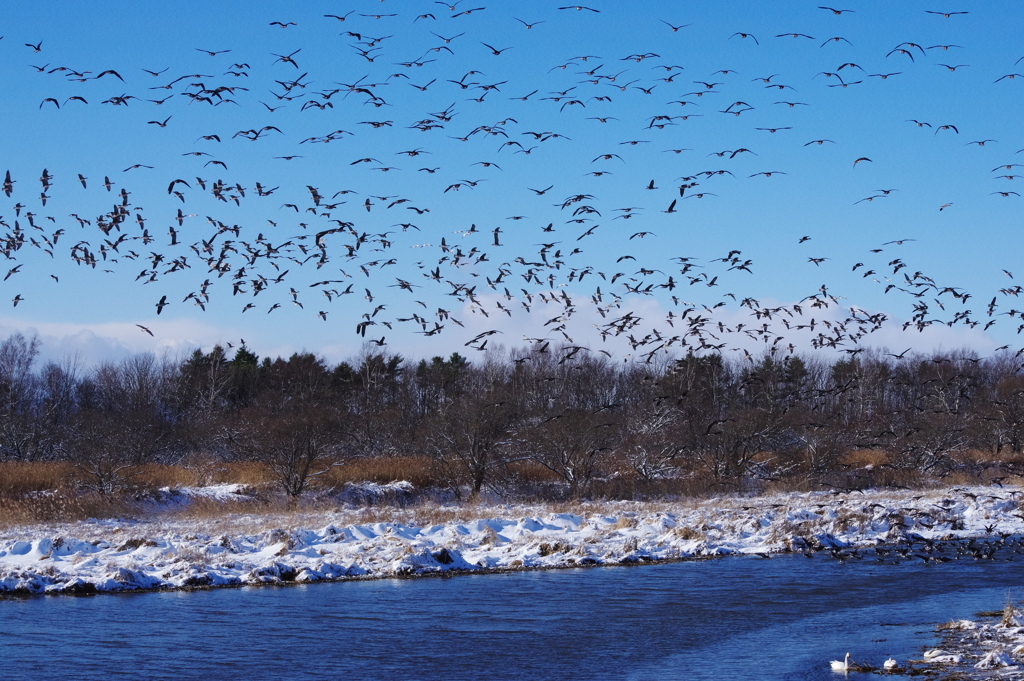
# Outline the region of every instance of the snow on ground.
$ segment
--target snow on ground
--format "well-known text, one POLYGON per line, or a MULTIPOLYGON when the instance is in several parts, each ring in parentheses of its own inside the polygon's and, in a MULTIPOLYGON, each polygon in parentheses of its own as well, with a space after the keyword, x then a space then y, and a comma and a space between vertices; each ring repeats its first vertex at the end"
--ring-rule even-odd
POLYGON ((999 679, 1005 681, 1024 681, 1024 619, 1021 612, 1010 607, 999 613, 990 613, 991 617, 988 622, 965 620, 952 621, 939 627, 943 635, 942 647, 926 651, 920 660, 909 660, 894 672, 915 675, 947 674, 944 678, 973 679, 999 679))
MULTIPOLYGON (((916 541, 997 537, 998 533, 1024 534, 1024 515, 1018 509, 1024 490, 1007 487, 973 487, 920 491, 869 490, 862 493, 795 493, 757 497, 730 496, 679 502, 611 502, 574 505, 424 505, 409 509, 383 505, 340 508, 328 511, 263 514, 216 513, 192 517, 154 512, 146 519, 91 520, 74 524, 21 526, 0 530, 0 593, 73 593, 390 577, 453 571, 521 569, 631 563, 729 555, 829 549, 839 558, 852 548, 916 541)), ((172 504, 200 496, 221 501, 243 497, 246 491, 238 485, 164 490, 161 504, 172 504)), ((409 491, 408 482, 348 490, 352 499, 382 499, 409 491)))
POLYGON ((183 487, 173 488, 167 487, 161 488, 155 500, 165 505, 180 505, 185 504, 194 499, 209 499, 220 502, 237 501, 247 497, 245 484, 218 484, 202 487, 183 487))

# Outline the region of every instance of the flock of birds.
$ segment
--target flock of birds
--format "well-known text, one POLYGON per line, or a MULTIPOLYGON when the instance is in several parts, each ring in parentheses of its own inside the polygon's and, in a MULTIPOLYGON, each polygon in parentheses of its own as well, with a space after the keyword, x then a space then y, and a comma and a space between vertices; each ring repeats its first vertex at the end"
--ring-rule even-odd
MULTIPOLYGON (((943 541, 926 537, 907 528, 900 540, 889 544, 876 546, 869 552, 843 547, 835 541, 819 546, 807 546, 801 551, 806 558, 813 558, 817 551, 826 552, 837 561, 863 560, 872 552, 877 562, 896 565, 903 561, 920 560, 924 563, 943 563, 963 559, 1012 561, 1014 555, 1024 554, 1024 538, 1009 533, 997 532, 995 524, 985 527, 988 538, 981 540, 975 539, 943 541)), ((912 518, 912 525, 930 529, 942 522, 943 518, 957 502, 978 501, 978 495, 967 490, 956 488, 951 490, 961 498, 944 499, 934 505, 935 513, 913 508, 903 508, 898 511, 901 518, 912 518)), ((848 651, 843 660, 830 660, 830 669, 835 672, 876 672, 880 670, 868 663, 854 661, 848 651)), ((890 657, 881 664, 880 671, 887 673, 900 673, 904 671, 896 659, 890 657)), ((990 495, 992 501, 1007 501, 1017 496, 1019 492, 1009 491, 1009 498, 996 494, 990 495)), ((863 510, 866 514, 873 512, 875 506, 883 508, 880 504, 873 504, 863 510)), ((899 520, 901 527, 907 527, 905 521, 899 520)), ((925 662, 929 661, 930 653, 925 655, 925 662)), ((1024 517, 1015 512, 1015 516, 1024 517)))
MULTIPOLYGON (((1013 557, 1005 554, 1024 554, 1024 541, 1019 537, 1013 537, 1009 534, 1000 533, 997 538, 981 541, 973 539, 960 541, 940 542, 932 540, 915 533, 908 533, 906 541, 890 546, 880 546, 872 549, 876 562, 896 565, 905 560, 920 560, 924 563, 943 563, 962 559, 1011 561, 1013 557)), ((840 562, 866 559, 866 555, 857 549, 844 549, 837 546, 823 547, 831 557, 840 562)), ((809 548, 803 555, 808 558, 812 558, 815 552, 809 548)))
MULTIPOLYGON (((846 546, 831 535, 825 535, 821 540, 803 541, 792 547, 809 560, 819 554, 824 554, 841 563, 872 558, 879 564, 897 565, 902 562, 919 560, 926 564, 937 564, 960 560, 989 561, 1012 561, 1015 556, 1024 555, 1024 537, 999 531, 994 523, 985 527, 986 535, 985 539, 935 539, 921 535, 916 528, 932 531, 938 526, 954 529, 949 521, 951 510, 958 504, 982 501, 1011 502, 1022 492, 1008 489, 1006 497, 996 492, 986 495, 981 495, 962 488, 953 488, 951 496, 931 505, 934 510, 911 507, 893 509, 875 502, 859 509, 864 516, 876 516, 878 512, 889 509, 887 518, 896 531, 891 541, 866 549, 846 546)), ((854 661, 848 652, 843 660, 831 660, 830 665, 833 672, 876 672, 880 670, 867 663, 854 661)), ((883 672, 899 673, 903 671, 896 660, 890 657, 880 667, 883 672)), ((772 555, 765 553, 756 553, 757 558, 768 559, 772 555)), ((1012 516, 1024 519, 1021 513, 1013 511, 1012 516)), ((830 506, 821 503, 817 510, 822 510, 830 506)), ((915 502, 924 497, 915 496, 915 502)))
MULTIPOLYGON (((872 555, 877 563, 897 565, 904 561, 920 560, 924 563, 943 563, 962 559, 1011 561, 1014 555, 1024 555, 1024 537, 997 531, 997 524, 985 525, 986 538, 982 540, 974 538, 962 540, 938 540, 919 534, 918 528, 929 531, 949 525, 950 512, 957 504, 979 502, 979 495, 963 488, 954 488, 950 491, 956 495, 931 506, 936 510, 927 510, 915 507, 905 507, 889 511, 886 518, 896 529, 893 541, 882 543, 868 550, 846 546, 829 534, 821 540, 795 542, 793 548, 809 560, 822 553, 840 562, 864 560, 872 555)), ((995 493, 983 496, 982 500, 1000 502, 1012 501, 1023 493, 1009 489, 1006 496, 995 493)), ((889 507, 876 502, 856 510, 865 516, 872 517, 889 507)), ((756 553, 757 558, 768 559, 772 555, 767 553, 756 553)), ((827 503, 815 507, 820 511, 830 507, 827 503)), ((1013 516, 1024 519, 1024 514, 1014 511, 1013 516)), ((924 497, 915 495, 914 500, 918 501, 924 497)), ((839 505, 845 505, 845 500, 839 500, 839 505)))
MULTIPOLYGON (((140 126, 158 136, 185 125, 195 145, 164 161, 147 156, 94 177, 41 170, 37 179, 6 170, 1 190, 10 203, 0 216, 0 250, 11 264, 3 281, 16 286, 30 248, 92 270, 131 271, 136 282, 154 289, 187 279, 185 295, 156 291, 155 314, 184 304, 206 309, 215 294, 237 300, 240 311, 267 314, 291 304, 323 320, 342 316, 358 336, 384 347, 388 334, 401 328, 428 337, 462 326, 468 348, 485 351, 494 337, 531 318, 544 332, 524 340, 567 361, 582 352, 605 352, 589 344, 616 338, 628 341, 631 356, 649 361, 667 351, 748 352, 752 346, 792 353, 809 345, 856 355, 890 317, 849 305, 826 284, 796 303, 770 305, 738 291, 759 265, 739 247, 705 260, 681 253, 679 240, 649 228, 674 224, 692 203, 725 196, 734 180, 763 181, 786 175, 755 147, 695 148, 702 140, 682 130, 691 118, 777 120, 742 130, 749 140, 797 134, 796 112, 815 104, 795 99, 812 87, 844 89, 909 78, 929 60, 952 73, 965 68, 950 55, 971 53, 967 46, 902 42, 885 54, 863 54, 882 71, 829 57, 829 49, 854 47, 842 34, 824 40, 798 31, 774 37, 811 43, 824 68, 807 82, 794 82, 784 74, 740 74, 729 68, 691 75, 685 41, 672 53, 579 54, 549 64, 537 88, 509 43, 516 30, 537 34, 556 22, 501 16, 498 9, 459 2, 422 3, 428 10, 325 14, 318 21, 340 32, 354 66, 343 73, 308 56, 298 39, 286 50, 194 47, 200 66, 188 73, 126 65, 94 70, 63 64, 59 45, 33 37, 13 46, 34 62, 24 67, 53 91, 37 104, 51 116, 72 116, 88 107, 153 111, 140 126), (524 214, 466 216, 456 197, 500 186, 494 200, 511 193, 524 214), (668 154, 685 169, 679 177, 636 181, 648 157, 668 154), (194 113, 224 107, 262 120, 245 128, 200 129, 218 118, 194 113), (342 159, 326 177, 303 176, 302 161, 328 145, 342 159), (520 187, 501 177, 522 177, 535 157, 539 176, 558 180, 520 187), (599 198, 600 186, 611 196, 659 196, 656 207, 599 198), (637 301, 655 298, 664 317, 645 317, 637 301), (295 174, 282 183, 253 179, 263 173, 274 177, 283 163, 295 174), (598 130, 604 149, 592 157, 593 143, 573 142, 598 130), (414 37, 431 46, 416 57, 405 54, 414 37), (87 205, 68 214, 50 214, 49 205, 87 205), (492 20, 462 30, 470 15, 492 20), (244 169, 221 149, 246 157, 244 169), (243 156, 265 144, 278 151, 243 156), (486 76, 500 62, 507 77, 486 76), (400 23, 407 39, 392 39, 400 23), (390 182, 399 172, 410 185, 390 182), (606 255, 588 257, 591 245, 606 255), (405 147, 410 134, 423 142, 405 147), (295 135, 318 125, 318 134, 295 135)), ((1006 269, 1006 285, 974 307, 971 293, 920 270, 899 253, 912 237, 884 241, 852 265, 852 271, 910 302, 904 330, 940 324, 987 330, 1003 317, 1024 331, 1024 313, 1013 306, 1023 289, 1006 269)), ((907 130, 932 130, 932 138, 961 135, 957 122, 910 120, 907 130)), ((856 10, 823 6, 808 10, 833 17, 837 34, 858 19, 856 10)), ((601 7, 559 6, 555 15, 598 21, 601 7)), ((1014 185, 1020 164, 1009 158, 992 170, 994 179, 1014 185)), ((691 24, 652 18, 650 29, 684 37, 691 24)), ((737 31, 720 39, 768 50, 766 37, 737 31)), ((301 21, 277 20, 265 29, 287 37, 302 29, 301 21)), ((968 12, 927 11, 957 36, 956 21, 968 12)), ((900 188, 884 187, 851 203, 868 204, 889 200, 900 188)), ((842 141, 796 138, 791 146, 815 149, 842 141)), ((42 292, 18 289, 11 303, 43 299, 42 292)), ((1013 71, 1020 57, 992 85, 1024 77, 1013 71)), ((808 252, 807 264, 816 268, 831 259, 808 252)), ((1000 189, 993 200, 1020 198, 1016 191, 1000 189)), ((978 148, 996 144, 987 137, 965 143, 978 148)), ((857 156, 852 168, 874 163, 868 156, 857 156)))

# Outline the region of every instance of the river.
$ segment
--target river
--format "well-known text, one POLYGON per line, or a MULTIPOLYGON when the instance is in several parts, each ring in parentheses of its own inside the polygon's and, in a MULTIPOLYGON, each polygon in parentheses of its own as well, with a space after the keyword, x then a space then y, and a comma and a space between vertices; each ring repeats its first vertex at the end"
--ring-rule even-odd
POLYGON ((820 554, 811 560, 799 555, 758 558, 736 558, 628 567, 614 567, 183 592, 97 595, 89 597, 45 596, 0 600, 0 677, 7 679, 343 679, 637 679, 794 680, 837 679, 827 663, 851 652, 854 659, 878 665, 891 654, 902 663, 937 641, 933 624, 1001 608, 1008 596, 1017 600, 1024 585, 1024 562, 958 560, 943 564, 880 564, 872 558, 841 563, 820 554))

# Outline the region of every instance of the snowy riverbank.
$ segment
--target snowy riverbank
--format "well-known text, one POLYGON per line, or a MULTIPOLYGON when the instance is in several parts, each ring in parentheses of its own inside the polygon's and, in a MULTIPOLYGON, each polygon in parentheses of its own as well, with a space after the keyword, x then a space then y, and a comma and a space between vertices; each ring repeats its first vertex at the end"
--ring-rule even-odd
MULTIPOLYGON (((188 519, 154 516, 151 520, 93 520, 74 524, 25 526, 0 530, 0 593, 75 593, 392 577, 460 570, 502 570, 632 563, 739 554, 822 551, 840 560, 862 557, 856 548, 909 543, 909 551, 887 555, 889 560, 941 559, 912 547, 928 547, 933 540, 977 539, 953 557, 991 558, 1001 535, 1024 533, 1024 514, 1018 508, 1024 492, 1010 487, 963 487, 924 491, 874 491, 839 495, 825 492, 754 497, 731 496, 699 501, 585 504, 576 506, 495 505, 427 506, 405 509, 382 506, 287 514, 228 514, 188 519)), ((239 490, 228 487, 174 490, 179 504, 196 495, 228 500, 239 490)))
POLYGON ((997 678, 1003 681, 1024 681, 1024 613, 1011 607, 1001 612, 985 613, 987 621, 961 619, 939 625, 943 636, 942 646, 924 652, 922 659, 908 661, 907 669, 919 674, 936 673, 940 671, 949 678, 965 679, 984 679, 997 678))

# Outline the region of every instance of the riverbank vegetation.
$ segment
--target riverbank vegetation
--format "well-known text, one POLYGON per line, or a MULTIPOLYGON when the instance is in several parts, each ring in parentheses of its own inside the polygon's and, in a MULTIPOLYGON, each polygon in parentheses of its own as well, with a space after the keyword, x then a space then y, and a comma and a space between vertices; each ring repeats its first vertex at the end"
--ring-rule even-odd
POLYGON ((984 359, 966 350, 925 355, 864 349, 836 359, 770 353, 736 360, 718 354, 688 355, 658 362, 623 362, 584 348, 532 347, 488 350, 471 360, 458 353, 415 362, 368 344, 359 356, 334 366, 307 352, 284 358, 260 358, 245 348, 214 348, 176 361, 142 354, 88 368, 70 362, 38 364, 39 340, 16 334, 0 343, 0 511, 9 518, 71 518, 104 516, 164 488, 240 482, 257 492, 253 498, 294 507, 303 500, 344 489, 347 483, 409 481, 414 489, 458 500, 485 494, 531 500, 596 498, 637 499, 721 492, 836 489, 1002 481, 1024 472, 1024 385, 1020 357, 1004 352, 984 359))

